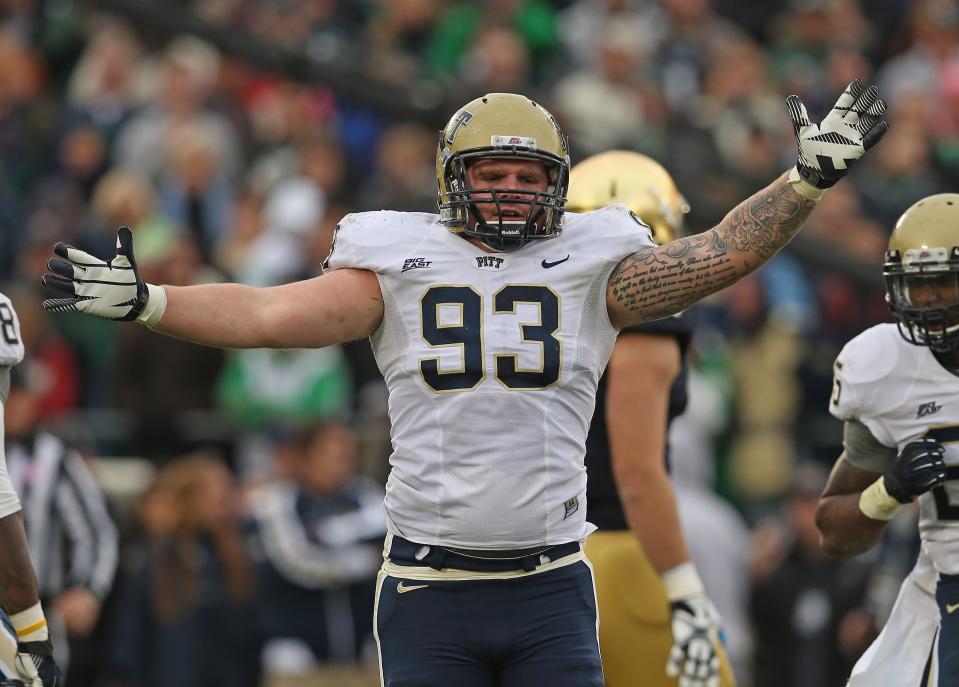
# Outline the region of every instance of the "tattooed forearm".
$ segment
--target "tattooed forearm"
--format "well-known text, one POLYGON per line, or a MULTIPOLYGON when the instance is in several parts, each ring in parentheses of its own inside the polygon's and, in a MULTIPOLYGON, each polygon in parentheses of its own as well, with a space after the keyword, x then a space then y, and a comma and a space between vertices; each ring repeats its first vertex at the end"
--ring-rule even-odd
POLYGON ((7 613, 16 613, 26 609, 37 603, 38 598, 35 574, 27 549, 21 514, 18 512, 0 519, 0 604, 7 613))
POLYGON ((613 272, 609 281, 608 301, 614 321, 622 326, 665 317, 680 312, 704 297, 728 286, 756 269, 785 245, 799 229, 814 207, 814 203, 797 195, 790 186, 783 175, 767 187, 750 197, 731 211, 718 226, 705 233, 677 240, 661 246, 642 249, 624 259, 613 272))

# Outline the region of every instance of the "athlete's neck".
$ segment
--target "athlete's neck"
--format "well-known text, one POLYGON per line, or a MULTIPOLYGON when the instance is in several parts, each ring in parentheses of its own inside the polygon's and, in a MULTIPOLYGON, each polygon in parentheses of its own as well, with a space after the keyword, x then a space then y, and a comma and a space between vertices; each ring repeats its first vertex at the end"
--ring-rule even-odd
POLYGON ((959 373, 959 349, 955 349, 945 352, 934 353, 939 363, 954 373, 959 373))

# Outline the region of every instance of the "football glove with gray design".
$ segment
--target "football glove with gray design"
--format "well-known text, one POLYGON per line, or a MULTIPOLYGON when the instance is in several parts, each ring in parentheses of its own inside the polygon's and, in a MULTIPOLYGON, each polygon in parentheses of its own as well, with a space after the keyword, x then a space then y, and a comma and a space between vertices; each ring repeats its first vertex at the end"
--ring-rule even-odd
POLYGON ((720 687, 720 662, 718 654, 720 616, 714 605, 705 593, 696 593, 684 598, 674 600, 670 603, 672 632, 674 637, 674 645, 671 650, 666 670, 668 677, 679 677, 678 687, 720 687))
POLYGON ((43 300, 44 310, 54 312, 82 312, 113 320, 135 320, 146 307, 150 294, 146 283, 140 278, 133 252, 133 239, 131 229, 122 226, 117 232, 116 256, 107 262, 66 244, 57 242, 53 251, 60 258, 51 258, 48 262, 49 272, 42 277, 43 284, 49 288, 62 293, 67 296, 43 300))
POLYGON ((878 88, 874 85, 863 88, 859 80, 852 80, 827 116, 818 124, 812 123, 800 98, 794 94, 788 97, 787 106, 793 125, 798 147, 798 159, 796 167, 800 177, 809 184, 819 189, 829 188, 844 176, 856 161, 881 138, 887 129, 887 123, 881 118, 886 109, 886 103, 879 98, 878 88))

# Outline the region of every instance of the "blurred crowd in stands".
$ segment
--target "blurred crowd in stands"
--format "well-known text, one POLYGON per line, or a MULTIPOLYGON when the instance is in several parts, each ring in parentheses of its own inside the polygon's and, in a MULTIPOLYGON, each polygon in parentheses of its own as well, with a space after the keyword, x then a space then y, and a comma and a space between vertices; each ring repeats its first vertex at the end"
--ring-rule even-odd
POLYGON ((68 687, 242 687, 259 684, 377 685, 371 630, 372 590, 385 525, 380 503, 389 452, 384 390, 366 341, 324 350, 222 352, 155 335, 140 327, 43 312, 40 279, 54 242, 63 241, 103 257, 113 255, 116 227, 133 227, 137 257, 146 281, 179 285, 225 279, 265 286, 319 274, 337 222, 345 213, 377 209, 435 211, 436 121, 403 118, 325 84, 265 70, 235 46, 267 46, 353 67, 355 73, 397 85, 430 83, 455 104, 490 91, 525 92, 553 112, 570 137, 575 160, 613 147, 644 151, 667 166, 692 207, 688 230, 700 232, 795 161, 795 146, 783 99, 797 92, 817 119, 853 77, 878 84, 890 106, 888 134, 872 155, 826 195, 795 247, 749 278, 697 307, 690 409, 673 430, 679 497, 723 513, 723 532, 703 543, 701 557, 730 558, 726 628, 741 686, 839 685, 877 630, 916 551, 913 523, 900 521, 878 553, 842 562, 821 554, 812 514, 828 468, 841 449, 841 425, 827 414, 832 361, 848 338, 888 318, 880 274, 884 244, 899 213, 926 194, 955 189, 959 175, 959 2, 953 0, 495 0, 183 0, 141 4, 159 19, 129 21, 120 2, 1 0, 0 20, 0 283, 21 316, 27 352, 21 375, 33 398, 33 421, 82 450, 100 481, 121 536, 116 583, 98 596, 97 618, 73 631, 68 687), (233 49, 165 28, 162 12, 229 34, 233 49))

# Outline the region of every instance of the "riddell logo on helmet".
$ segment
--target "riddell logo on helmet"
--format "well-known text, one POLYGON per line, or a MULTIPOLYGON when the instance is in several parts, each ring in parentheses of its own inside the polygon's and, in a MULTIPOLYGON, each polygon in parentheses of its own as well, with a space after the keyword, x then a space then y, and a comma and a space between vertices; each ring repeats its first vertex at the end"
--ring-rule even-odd
POLYGON ((537 143, 536 138, 511 135, 493 135, 491 138, 491 146, 498 149, 507 148, 520 148, 532 151, 537 150, 537 143))

